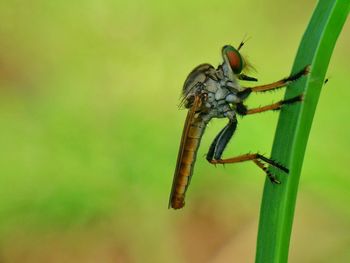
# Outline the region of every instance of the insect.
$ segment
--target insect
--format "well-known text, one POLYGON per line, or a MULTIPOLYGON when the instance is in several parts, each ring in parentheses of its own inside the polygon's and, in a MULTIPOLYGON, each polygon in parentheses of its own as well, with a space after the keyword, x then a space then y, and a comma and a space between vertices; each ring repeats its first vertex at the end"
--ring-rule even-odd
POLYGON ((245 43, 241 42, 237 49, 230 45, 225 45, 221 50, 223 61, 216 69, 211 64, 202 64, 193 69, 184 82, 182 93, 182 103, 184 107, 189 109, 187 115, 183 130, 174 177, 169 202, 169 208, 179 209, 183 207, 185 203, 185 195, 189 185, 192 176, 197 153, 203 135, 206 127, 212 118, 227 118, 229 123, 219 132, 212 143, 206 156, 207 161, 212 164, 221 164, 251 161, 264 171, 272 183, 279 184, 280 183, 274 175, 267 168, 268 164, 286 173, 290 172, 287 168, 277 162, 258 153, 250 153, 231 158, 222 159, 222 155, 228 143, 232 137, 237 127, 237 114, 242 116, 254 114, 272 110, 278 110, 287 105, 302 101, 303 97, 301 95, 272 104, 261 107, 249 109, 244 102, 252 92, 264 92, 284 87, 296 80, 309 73, 310 67, 308 66, 295 74, 270 84, 251 87, 245 87, 240 85, 239 81, 257 81, 257 79, 244 74, 249 65, 239 51, 245 43))

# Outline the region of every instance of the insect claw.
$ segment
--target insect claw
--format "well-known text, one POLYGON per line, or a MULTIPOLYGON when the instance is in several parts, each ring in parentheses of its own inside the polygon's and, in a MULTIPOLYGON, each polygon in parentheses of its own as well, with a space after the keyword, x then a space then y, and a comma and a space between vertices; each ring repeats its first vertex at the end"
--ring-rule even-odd
POLYGON ((303 73, 305 74, 303 75, 308 75, 306 74, 310 73, 311 69, 311 65, 307 65, 304 69, 303 73))
POLYGON ((271 173, 268 169, 266 169, 266 173, 268 177, 271 182, 271 183, 276 184, 280 184, 282 183, 278 180, 277 179, 275 175, 271 173))
POLYGON ((271 179, 270 179, 272 183, 277 184, 281 184, 281 182, 275 178, 271 179))

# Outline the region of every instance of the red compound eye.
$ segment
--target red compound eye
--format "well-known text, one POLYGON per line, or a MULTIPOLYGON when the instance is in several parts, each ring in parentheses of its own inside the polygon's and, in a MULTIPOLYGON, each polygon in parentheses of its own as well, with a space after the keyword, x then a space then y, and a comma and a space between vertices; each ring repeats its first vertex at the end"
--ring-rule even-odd
POLYGON ((225 46, 223 49, 223 55, 226 56, 232 69, 235 74, 240 74, 243 68, 243 62, 242 58, 240 54, 236 49, 231 46, 225 46))

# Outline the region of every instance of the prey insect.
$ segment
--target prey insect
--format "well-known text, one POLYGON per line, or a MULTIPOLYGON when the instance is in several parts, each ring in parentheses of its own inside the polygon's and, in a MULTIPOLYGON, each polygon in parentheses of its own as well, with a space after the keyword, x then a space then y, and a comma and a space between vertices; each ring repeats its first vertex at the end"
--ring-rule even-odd
POLYGON ((249 108, 243 103, 252 92, 264 92, 284 87, 297 80, 309 72, 309 65, 297 73, 270 84, 248 87, 241 86, 239 81, 257 81, 257 79, 246 75, 245 71, 249 66, 239 51, 244 43, 242 42, 237 49, 230 45, 225 45, 222 49, 222 53, 223 63, 219 65, 216 69, 210 64, 201 64, 192 70, 185 81, 182 92, 182 103, 184 107, 189 109, 184 126, 175 171, 169 202, 169 208, 179 209, 183 207, 185 203, 185 196, 193 173, 197 152, 206 127, 212 118, 227 118, 229 123, 219 132, 212 143, 206 156, 207 161, 212 164, 217 164, 236 163, 248 161, 254 162, 268 177, 272 183, 280 183, 267 167, 269 165, 286 173, 290 172, 287 168, 277 162, 258 153, 250 153, 231 158, 221 159, 225 148, 235 132, 237 125, 237 114, 242 116, 254 114, 272 110, 280 110, 283 106, 302 101, 302 95, 300 95, 268 105, 256 108, 249 108))

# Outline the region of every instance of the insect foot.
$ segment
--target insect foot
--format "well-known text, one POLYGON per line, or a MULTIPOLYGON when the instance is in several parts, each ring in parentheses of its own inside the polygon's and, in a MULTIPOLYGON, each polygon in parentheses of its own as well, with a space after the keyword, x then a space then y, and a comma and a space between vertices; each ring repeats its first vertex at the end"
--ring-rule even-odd
POLYGON ((280 184, 282 183, 278 180, 277 179, 275 175, 273 174, 268 170, 267 169, 266 173, 270 181, 274 184, 280 184))
POLYGON ((265 156, 258 154, 257 153, 257 158, 277 168, 285 172, 285 173, 289 173, 289 169, 277 162, 271 159, 265 157, 265 156))
POLYGON ((304 95, 302 94, 299 95, 292 98, 281 101, 281 104, 284 105, 292 104, 298 102, 303 101, 304 97, 304 95))

